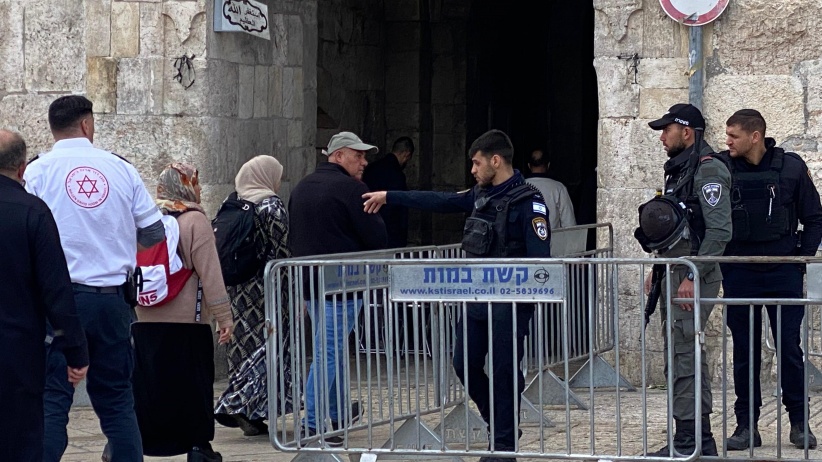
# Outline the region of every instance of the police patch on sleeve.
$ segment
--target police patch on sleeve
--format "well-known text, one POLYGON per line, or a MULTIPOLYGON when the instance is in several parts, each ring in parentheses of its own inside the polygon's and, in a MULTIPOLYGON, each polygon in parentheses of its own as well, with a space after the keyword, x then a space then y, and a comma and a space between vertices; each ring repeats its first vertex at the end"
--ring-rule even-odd
POLYGON ((706 183, 702 188, 703 196, 709 206, 714 207, 719 203, 721 197, 722 189, 721 184, 715 183, 706 183))
POLYGON ((536 235, 542 240, 546 240, 548 237, 548 225, 545 219, 546 218, 538 217, 532 220, 532 225, 536 235))
POLYGON ((532 208, 533 212, 538 213, 543 215, 547 215, 547 208, 545 204, 537 202, 532 202, 532 208))

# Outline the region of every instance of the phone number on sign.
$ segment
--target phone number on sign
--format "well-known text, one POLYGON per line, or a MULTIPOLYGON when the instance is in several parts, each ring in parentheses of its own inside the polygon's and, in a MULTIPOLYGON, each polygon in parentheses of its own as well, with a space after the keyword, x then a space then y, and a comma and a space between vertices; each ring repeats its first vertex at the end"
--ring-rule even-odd
POLYGON ((547 295, 553 295, 555 291, 554 288, 536 288, 532 287, 518 288, 511 288, 503 287, 499 289, 499 294, 504 295, 509 295, 513 294, 518 295, 538 295, 542 294, 547 295))

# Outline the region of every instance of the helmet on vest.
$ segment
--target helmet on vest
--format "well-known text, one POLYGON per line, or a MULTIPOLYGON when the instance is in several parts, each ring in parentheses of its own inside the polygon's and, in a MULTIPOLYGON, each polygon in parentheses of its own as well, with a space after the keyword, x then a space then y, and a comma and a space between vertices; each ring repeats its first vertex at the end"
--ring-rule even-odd
POLYGON ((646 252, 651 252, 672 247, 682 238, 687 222, 686 206, 672 196, 657 196, 639 207, 639 228, 635 231, 635 235, 646 252))

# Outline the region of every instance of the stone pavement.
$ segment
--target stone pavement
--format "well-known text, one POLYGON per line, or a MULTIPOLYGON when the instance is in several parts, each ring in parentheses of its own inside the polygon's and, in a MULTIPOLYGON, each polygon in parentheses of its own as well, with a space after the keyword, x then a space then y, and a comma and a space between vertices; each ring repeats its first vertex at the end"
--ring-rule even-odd
MULTIPOLYGON (((618 451, 625 455, 639 454, 642 450, 643 430, 642 392, 624 392, 619 395, 620 404, 617 410, 615 393, 597 391, 593 411, 573 409, 568 413, 571 420, 566 421, 565 406, 546 408, 546 414, 556 426, 545 430, 542 443, 536 427, 524 427, 524 434, 520 442, 527 449, 537 452, 542 444, 546 453, 563 453, 567 441, 571 442, 572 453, 583 454, 589 453, 590 436, 593 436, 597 454, 614 454, 618 451), (595 431, 591 431, 590 419, 596 420, 595 431), (621 432, 617 432, 617 420, 621 421, 621 432)), ((245 437, 239 429, 226 428, 217 424, 213 447, 223 455, 225 462, 291 461, 296 454, 278 452, 266 436, 245 437)), ((69 446, 62 461, 81 462, 98 462, 106 441, 100 430, 96 416, 90 407, 77 406, 71 410, 69 428, 69 446)), ((655 450, 665 444, 667 428, 667 407, 665 390, 653 389, 645 394, 648 421, 647 444, 650 450, 655 450)), ((763 447, 757 449, 757 456, 762 460, 775 460, 776 452, 777 405, 774 396, 765 396, 762 411, 760 430, 763 440, 763 447)), ((819 392, 811 392, 811 427, 818 436, 822 435, 822 397, 819 392)), ((789 427, 785 413, 782 417, 782 458, 797 460, 804 459, 803 451, 795 449, 787 441, 789 427)), ((722 421, 726 414, 722 410, 720 392, 716 386, 714 399, 716 412, 712 416, 713 430, 721 450, 722 421)), ((374 428, 374 442, 385 442, 388 435, 384 428, 374 428)), ((352 444, 362 446, 366 443, 361 432, 351 432, 352 444)), ((186 461, 185 455, 167 458, 146 457, 146 461, 186 461)), ((809 459, 822 460, 822 448, 809 453, 809 459)), ((224 380, 215 384, 215 395, 219 395, 226 385, 224 380)), ((729 417, 727 433, 733 432, 734 426, 733 417, 729 417)), ((746 457, 748 452, 733 452, 729 456, 746 457)), ((582 390, 579 395, 587 401, 590 397, 587 391, 582 390)), ((478 458, 466 457, 463 462, 475 462, 478 458)), ((519 458, 519 462, 528 462, 536 459, 519 458)), ((484 445, 471 446, 481 450, 484 445)))

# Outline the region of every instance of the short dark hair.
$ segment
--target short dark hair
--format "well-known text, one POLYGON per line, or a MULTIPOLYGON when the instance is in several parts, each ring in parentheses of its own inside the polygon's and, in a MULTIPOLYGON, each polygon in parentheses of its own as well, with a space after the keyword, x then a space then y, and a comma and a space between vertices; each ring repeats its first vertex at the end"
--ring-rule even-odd
POLYGON ((541 147, 535 147, 529 155, 529 159, 528 164, 534 167, 546 167, 550 164, 551 160, 547 150, 541 147))
POLYGON ((508 164, 512 163, 514 151, 513 145, 507 134, 500 130, 493 129, 486 132, 475 139, 470 148, 468 154, 469 158, 473 158, 476 153, 481 151, 486 157, 490 157, 496 154, 500 155, 508 164))
POLYGON ((49 107, 48 116, 49 125, 52 131, 58 132, 63 131, 74 126, 81 119, 88 114, 92 113, 93 103, 88 99, 81 95, 67 95, 58 98, 51 103, 49 107))
POLYGON ((26 155, 27 149, 25 141, 20 134, 5 130, 0 130, 0 170, 16 170, 26 162, 26 155))
POLYGON ((410 137, 404 136, 397 139, 394 143, 392 147, 392 152, 397 152, 408 151, 413 154, 415 149, 413 141, 410 137))
POLYGON ((755 131, 759 131, 764 138, 766 130, 766 123, 763 117, 759 111, 752 109, 743 109, 737 111, 727 120, 726 125, 728 126, 739 125, 745 132, 752 133, 755 131))

